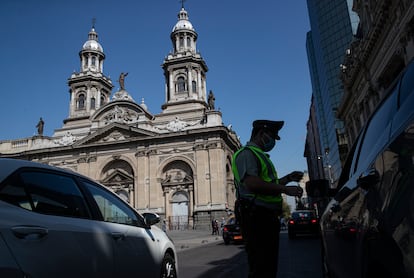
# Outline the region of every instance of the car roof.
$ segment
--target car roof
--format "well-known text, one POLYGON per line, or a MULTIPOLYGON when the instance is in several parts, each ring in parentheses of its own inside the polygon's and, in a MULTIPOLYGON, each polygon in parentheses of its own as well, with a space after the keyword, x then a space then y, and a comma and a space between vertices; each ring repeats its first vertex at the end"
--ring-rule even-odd
POLYGON ((8 158, 0 158, 0 181, 3 181, 5 178, 18 169, 24 167, 32 167, 36 168, 52 170, 64 172, 74 174, 80 176, 80 175, 75 172, 74 172, 60 168, 37 162, 29 161, 20 159, 8 158))

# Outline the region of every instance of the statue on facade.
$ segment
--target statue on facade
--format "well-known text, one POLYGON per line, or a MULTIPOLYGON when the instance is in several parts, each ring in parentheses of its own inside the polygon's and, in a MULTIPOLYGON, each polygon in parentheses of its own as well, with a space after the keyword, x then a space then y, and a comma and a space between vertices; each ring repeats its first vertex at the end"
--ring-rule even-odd
POLYGON ((208 105, 210 110, 214 110, 215 108, 215 97, 211 89, 208 96, 208 105))
POLYGON ((125 90, 125 78, 128 74, 128 71, 127 73, 121 72, 120 77, 119 75, 119 79, 118 81, 120 86, 120 90, 125 90))
POLYGON ((40 119, 37 125, 36 126, 36 127, 38 131, 38 135, 43 135, 44 127, 44 122, 41 116, 40 119))

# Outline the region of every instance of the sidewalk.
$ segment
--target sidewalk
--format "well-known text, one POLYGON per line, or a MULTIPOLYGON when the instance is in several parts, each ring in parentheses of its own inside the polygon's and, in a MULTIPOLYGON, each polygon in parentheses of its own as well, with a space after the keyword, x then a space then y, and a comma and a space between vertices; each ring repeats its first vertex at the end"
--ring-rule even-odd
MULTIPOLYGON (((171 230, 167 231, 167 235, 172 239, 177 252, 181 252, 181 251, 207 244, 218 243, 223 243, 223 239, 221 234, 219 235, 211 235, 211 231, 199 230, 171 230)), ((287 233, 287 229, 279 232, 282 233, 287 233)))
POLYGON ((167 231, 167 235, 172 239, 177 251, 178 252, 203 245, 208 244, 223 242, 222 235, 211 235, 211 231, 201 230, 171 230, 167 231))

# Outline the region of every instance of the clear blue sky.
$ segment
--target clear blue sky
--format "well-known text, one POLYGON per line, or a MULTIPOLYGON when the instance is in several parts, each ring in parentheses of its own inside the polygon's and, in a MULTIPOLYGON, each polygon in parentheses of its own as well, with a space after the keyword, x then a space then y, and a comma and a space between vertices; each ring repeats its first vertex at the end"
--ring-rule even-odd
MULTIPOLYGON (((69 110, 69 89, 67 81, 73 71, 80 72, 79 52, 91 28, 92 18, 96 18, 95 28, 106 57, 104 64, 104 74, 111 77, 116 90, 119 86, 116 80, 121 72, 130 72, 124 84, 131 96, 140 104, 142 97, 152 114, 159 114, 165 101, 163 72, 161 66, 164 58, 172 49, 170 34, 182 4, 177 0, 154 0, 148 1, 126 0, 1 0, 0 5, 0 77, 1 85, 0 140, 27 138, 36 134, 36 124, 41 116, 45 122, 45 135, 52 136, 55 129, 61 128, 69 110)), ((311 95, 311 87, 305 43, 309 24, 306 1, 244 0, 186 0, 185 5, 190 20, 198 34, 197 46, 209 69, 207 73, 207 91, 212 90, 216 97, 215 107, 222 112, 224 125, 232 124, 233 128, 240 137, 243 144, 249 139, 252 121, 256 119, 285 120, 285 125, 280 133, 281 139, 270 154, 281 176, 295 170, 306 170, 306 162, 303 156, 311 95)))

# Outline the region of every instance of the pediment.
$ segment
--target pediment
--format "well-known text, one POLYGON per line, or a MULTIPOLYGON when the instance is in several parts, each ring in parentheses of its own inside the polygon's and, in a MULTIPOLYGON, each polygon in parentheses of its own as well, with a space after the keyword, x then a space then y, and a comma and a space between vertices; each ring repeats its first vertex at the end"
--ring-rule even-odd
POLYGON ((125 172, 119 169, 118 169, 112 173, 102 181, 102 183, 107 184, 118 184, 133 183, 134 179, 133 176, 132 176, 125 172))
POLYGON ((140 138, 151 137, 155 135, 155 133, 150 131, 132 127, 128 125, 116 123, 112 123, 112 124, 96 130, 95 132, 87 136, 75 144, 76 146, 96 144, 125 141, 134 138, 140 138))

